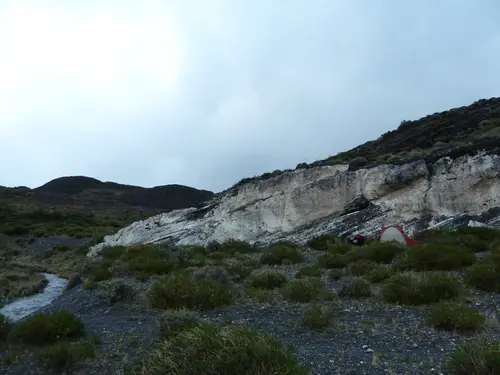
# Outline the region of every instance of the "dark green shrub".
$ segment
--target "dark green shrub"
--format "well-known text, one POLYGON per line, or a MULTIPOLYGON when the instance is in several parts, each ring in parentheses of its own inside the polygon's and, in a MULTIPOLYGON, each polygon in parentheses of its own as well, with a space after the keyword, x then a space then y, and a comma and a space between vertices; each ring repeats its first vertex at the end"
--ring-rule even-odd
POLYGON ((447 362, 446 365, 450 375, 494 375, 500 373, 500 341, 485 341, 483 342, 476 342, 460 345, 447 362))
POLYGON ((419 271, 424 270, 451 270, 463 268, 472 265, 476 260, 476 255, 471 251, 465 248, 457 246, 434 244, 425 244, 418 246, 414 246, 407 250, 407 254, 408 268, 419 271))
POLYGON ((441 271, 427 271, 419 274, 398 274, 391 277, 382 283, 381 294, 382 298, 387 302, 394 303, 399 303, 409 305, 417 305, 434 303, 442 300, 453 299, 459 296, 461 291, 460 282, 457 278, 441 271))
POLYGON ((334 236, 330 235, 323 235, 312 238, 307 243, 308 247, 318 250, 325 250, 329 247, 327 246, 334 244, 338 242, 338 238, 334 236))
POLYGON ((251 245, 247 242, 233 239, 230 239, 218 245, 217 251, 229 254, 229 255, 233 255, 236 253, 251 253, 255 252, 259 250, 251 245))
POLYGON ((83 283, 83 281, 80 275, 81 274, 73 274, 69 279, 66 288, 66 290, 68 290, 72 289, 77 286, 83 283))
POLYGON ((165 276, 154 284, 150 296, 151 307, 164 309, 171 308, 203 309, 207 309, 230 304, 233 298, 233 291, 228 287, 212 280, 195 280, 185 273, 176 272, 165 276))
POLYGON ((282 289, 282 293, 283 297, 290 301, 297 302, 309 302, 315 299, 320 298, 330 299, 331 295, 324 284, 322 280, 318 278, 308 277, 310 278, 304 278, 288 281, 290 282, 286 283, 282 289))
POLYGON ((467 284, 478 289, 490 292, 500 292, 500 265, 494 258, 494 256, 489 256, 480 260, 480 261, 466 269, 464 279, 467 284))
POLYGON ((172 336, 180 332, 197 326, 202 320, 201 316, 197 312, 185 309, 170 309, 163 312, 160 317, 160 330, 163 338, 167 338, 172 336))
POLYGON ((290 262, 294 264, 303 262, 304 257, 300 250, 295 246, 288 244, 277 244, 265 249, 260 258, 260 264, 277 265, 282 264, 285 260, 290 262))
POLYGON ((348 275, 355 276, 359 276, 364 275, 370 272, 376 268, 377 268, 377 263, 374 262, 369 260, 362 259, 362 260, 357 261, 348 265, 346 270, 348 275))
POLYGON ((462 235, 469 235, 477 238, 483 241, 491 243, 496 240, 500 240, 500 230, 492 228, 484 227, 461 227, 457 229, 458 233, 462 235))
POLYGON ((427 313, 426 319, 428 323, 438 329, 463 332, 468 331, 473 331, 482 328, 485 322, 485 318, 477 309, 454 302, 446 301, 442 301, 430 306, 427 313))
POLYGON ((374 269, 366 276, 368 280, 373 281, 371 282, 377 283, 381 282, 389 278, 398 272, 397 271, 396 269, 390 266, 388 266, 380 265, 374 269))
POLYGON ((233 284, 228 273, 226 269, 222 267, 209 265, 197 269, 193 272, 192 277, 196 280, 212 280, 217 282, 223 285, 230 286, 233 284))
POLYGON ((326 250, 328 253, 341 254, 345 254, 352 250, 354 246, 344 243, 337 243, 335 244, 329 244, 326 250))
POLYGON ((296 273, 295 278, 310 277, 321 277, 324 271, 322 269, 315 266, 305 266, 300 268, 298 272, 296 273))
POLYGON ((278 288, 282 286, 287 282, 287 278, 282 272, 271 270, 267 270, 265 271, 253 274, 246 280, 246 286, 253 288, 264 289, 273 289, 278 288))
POLYGON ((359 277, 354 278, 346 279, 341 286, 338 291, 338 297, 359 298, 363 298, 371 296, 371 286, 370 282, 363 278, 359 277))
POLYGON ((325 254, 321 256, 318 260, 317 267, 328 268, 326 269, 344 268, 347 264, 347 262, 344 256, 340 254, 334 253, 325 253, 325 254))
POLYGON ((221 327, 214 325, 203 324, 182 332, 159 344, 158 348, 145 360, 141 373, 151 375, 174 374, 178 375, 207 374, 232 375, 276 374, 307 375, 309 371, 298 364, 290 347, 286 348, 277 340, 272 338, 265 333, 232 326, 221 327))
POLYGON ((300 326, 313 330, 317 330, 322 329, 326 327, 330 324, 333 317, 333 311, 332 306, 326 305, 316 305, 308 308, 302 312, 300 322, 300 326))
POLYGON ((53 314, 36 313, 17 323, 11 330, 11 337, 13 341, 23 343, 29 345, 41 345, 50 344, 60 340, 81 337, 84 333, 84 326, 82 321, 72 313, 64 311, 59 311, 53 314))
POLYGON ((348 262, 350 263, 355 262, 361 260, 367 260, 379 263, 389 264, 397 255, 401 253, 405 250, 403 246, 397 243, 389 242, 375 242, 365 247, 354 247, 345 255, 348 262))

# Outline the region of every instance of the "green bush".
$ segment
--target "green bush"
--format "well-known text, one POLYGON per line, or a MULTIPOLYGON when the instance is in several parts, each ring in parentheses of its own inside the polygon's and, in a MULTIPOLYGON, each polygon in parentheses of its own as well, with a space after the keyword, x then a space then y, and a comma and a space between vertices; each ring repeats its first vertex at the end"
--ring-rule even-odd
POLYGON ((164 309, 171 308, 207 309, 230 304, 233 299, 233 293, 232 289, 213 280, 194 280, 187 273, 176 272, 165 276, 155 283, 151 291, 149 298, 152 307, 164 309))
POLYGON ((265 249, 260 258, 260 264, 276 265, 283 264, 285 260, 290 262, 294 264, 303 262, 304 258, 303 254, 301 252, 297 247, 290 244, 277 244, 265 249))
POLYGON ((346 254, 346 258, 349 263, 355 262, 361 260, 367 260, 379 263, 389 264, 396 256, 404 251, 404 247, 400 244, 392 242, 375 242, 365 247, 354 247, 346 254))
POLYGON ((334 244, 338 242, 338 238, 334 236, 330 235, 320 235, 322 236, 317 236, 311 239, 307 242, 307 244, 310 248, 318 250, 325 250, 329 247, 327 246, 334 244))
POLYGON ((363 278, 359 277, 353 277, 355 278, 346 279, 343 284, 338 291, 338 297, 359 298, 363 298, 371 296, 371 286, 370 282, 363 278))
POLYGON ((37 359, 46 367, 57 372, 62 372, 69 369, 76 363, 86 359, 95 357, 95 342, 91 340, 87 340, 79 342, 57 342, 43 348, 36 354, 37 359))
POLYGON ((500 292, 500 263, 497 262, 493 254, 482 259, 470 267, 466 269, 464 279, 467 284, 478 289, 490 292, 500 292))
POLYGON ((319 278, 308 277, 289 281, 290 282, 286 283, 282 289, 282 293, 283 297, 290 301, 297 302, 309 302, 313 300, 318 298, 322 299, 331 299, 331 293, 327 290, 323 281, 319 278))
POLYGON ((382 298, 387 302, 394 303, 399 303, 409 305, 417 305, 434 303, 443 300, 452 299, 458 297, 461 291, 460 280, 453 276, 441 271, 427 271, 419 274, 398 274, 391 277, 382 284, 381 293, 382 298))
POLYGON ((209 265, 197 269, 193 272, 192 277, 196 280, 212 280, 217 282, 228 287, 232 285, 232 282, 230 278, 229 274, 225 268, 217 266, 209 265))
POLYGON ((347 262, 344 256, 340 254, 334 253, 326 253, 320 257, 316 266, 319 267, 330 269, 343 268, 347 265, 347 262))
POLYGON ((371 282, 378 283, 383 281, 389 278, 398 272, 397 271, 396 269, 390 266, 379 265, 379 266, 374 269, 367 275, 366 274, 367 279, 371 281, 371 282))
POLYGON ((321 277, 324 271, 316 266, 305 266, 300 268, 298 272, 295 274, 295 278, 310 277, 321 277))
POLYGON ((194 327, 201 323, 201 316, 197 312, 185 309, 169 309, 160 314, 160 330, 163 338, 167 338, 172 336, 180 332, 194 327))
POLYGON ((485 318, 477 309, 454 302, 446 301, 442 301, 430 306, 427 313, 426 319, 428 323, 438 329, 462 332, 478 330, 478 329, 482 328, 485 322, 485 318))
POLYGON ((262 289, 269 289, 267 290, 278 288, 282 286, 287 282, 287 278, 283 273, 279 271, 269 270, 265 270, 265 271, 253 274, 246 280, 246 286, 253 288, 262 289))
POLYGON ((244 264, 244 263, 237 261, 233 262, 229 262, 225 263, 222 265, 228 272, 234 281, 239 281, 249 276, 250 276, 254 269, 254 267, 249 266, 244 264))
POLYGON ((451 270, 460 269, 472 265, 476 260, 476 255, 471 251, 462 247, 449 245, 431 244, 421 244, 423 245, 411 247, 407 252, 408 268, 418 271, 427 270, 451 270))
POLYGON ((10 336, 13 341, 23 343, 29 345, 41 345, 50 344, 60 340, 81 337, 84 333, 84 324, 79 318, 70 312, 63 311, 59 311, 53 314, 36 313, 21 321, 12 327, 10 336))
POLYGON ((352 250, 354 246, 349 244, 343 243, 338 243, 334 244, 329 244, 326 250, 328 253, 341 254, 345 254, 352 250))
POLYGON ((322 329, 326 327, 330 324, 333 317, 333 311, 332 306, 326 305, 322 305, 320 306, 316 305, 308 308, 302 312, 300 322, 300 326, 313 330, 317 330, 322 329))
POLYGON ((180 375, 203 374, 233 375, 276 374, 306 375, 310 372, 298 364, 290 347, 286 348, 277 340, 272 338, 265 333, 232 326, 219 327, 214 325, 203 324, 186 331, 182 331, 175 336, 162 342, 150 355, 144 362, 141 373, 149 375, 161 375, 165 374, 180 375))
POLYGON ((450 375, 494 375, 500 373, 500 341, 485 341, 483 342, 475 342, 459 346, 447 362, 446 365, 450 375))
POLYGON ((377 268, 377 263, 374 262, 369 260, 362 259, 362 260, 357 261, 348 265, 346 270, 348 275, 355 276, 359 276, 364 275, 372 271, 376 268, 377 268))

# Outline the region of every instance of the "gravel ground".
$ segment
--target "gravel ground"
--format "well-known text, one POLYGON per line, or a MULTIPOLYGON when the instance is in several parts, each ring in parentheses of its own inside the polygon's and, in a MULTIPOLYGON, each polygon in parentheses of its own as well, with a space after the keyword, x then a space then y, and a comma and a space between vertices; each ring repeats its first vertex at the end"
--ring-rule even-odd
MULTIPOLYGON (((384 304, 375 296, 364 300, 341 299, 335 309, 335 315, 331 326, 319 331, 309 331, 299 326, 300 316, 308 304, 294 304, 277 300, 271 304, 247 304, 218 309, 202 314, 209 321, 220 325, 234 324, 265 331, 285 344, 294 346, 299 361, 311 370, 314 375, 413 375, 446 374, 443 366, 458 345, 478 339, 500 339, 500 325, 497 319, 497 311, 500 304, 500 295, 474 291, 468 298, 470 305, 480 310, 487 318, 487 329, 482 333, 470 335, 438 331, 425 325, 422 318, 424 308, 413 308, 384 304)), ((123 374, 123 369, 143 356, 150 348, 158 333, 158 313, 122 303, 111 304, 108 300, 100 298, 98 290, 87 290, 79 286, 64 294, 51 305, 43 310, 47 312, 59 310, 71 311, 82 319, 88 332, 101 338, 102 344, 95 359, 79 365, 71 370, 71 374, 84 375, 123 374)), ((28 359, 7 368, 0 368, 0 373, 8 375, 27 374, 46 375, 43 369, 28 359)), ((297 270, 305 264, 274 267, 282 270, 291 279, 297 270)), ((139 296, 144 297, 153 280, 147 283, 136 283, 141 289, 137 291, 139 296)), ((310 251, 306 253, 306 263, 311 265, 321 252, 310 251)), ((341 285, 340 281, 327 281, 327 288, 335 290, 341 285)))
MULTIPOLYGON (((214 323, 241 325, 251 328, 265 331, 283 343, 293 345, 300 362, 312 370, 315 375, 345 375, 420 374, 424 375, 444 373, 444 364, 459 344, 483 337, 499 339, 500 335, 499 325, 490 323, 490 327, 485 334, 467 335, 437 331, 424 325, 420 310, 384 304, 372 299, 365 300, 341 300, 331 326, 321 331, 309 331, 299 326, 300 316, 305 307, 304 305, 284 303, 280 305, 249 305, 220 309, 204 314, 205 318, 214 323)), ((500 302, 498 295, 495 301, 500 302)))

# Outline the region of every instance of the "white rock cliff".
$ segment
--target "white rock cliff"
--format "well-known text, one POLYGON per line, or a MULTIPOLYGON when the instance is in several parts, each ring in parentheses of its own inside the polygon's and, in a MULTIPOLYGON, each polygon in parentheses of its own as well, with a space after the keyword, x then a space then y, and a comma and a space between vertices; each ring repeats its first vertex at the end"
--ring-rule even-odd
POLYGON ((481 153, 474 156, 466 156, 456 159, 442 158, 429 169, 423 160, 403 165, 381 165, 374 168, 349 171, 347 165, 324 166, 307 169, 298 169, 267 180, 250 182, 223 192, 201 209, 191 208, 158 215, 143 221, 136 222, 112 235, 105 237, 103 242, 91 248, 88 257, 98 256, 103 247, 141 243, 206 244, 211 241, 223 241, 230 238, 244 240, 252 243, 265 244, 280 240, 303 242, 316 235, 327 233, 343 234, 358 231, 365 234, 374 234, 382 226, 396 223, 402 224, 409 233, 419 228, 439 225, 464 216, 476 219, 500 206, 500 156, 481 153))

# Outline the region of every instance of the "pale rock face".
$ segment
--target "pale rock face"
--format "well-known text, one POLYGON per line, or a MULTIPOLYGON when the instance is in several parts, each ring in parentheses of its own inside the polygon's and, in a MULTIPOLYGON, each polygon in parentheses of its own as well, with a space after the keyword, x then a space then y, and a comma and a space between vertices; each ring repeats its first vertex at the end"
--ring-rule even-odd
POLYGON ((262 244, 280 240, 303 242, 316 235, 331 232, 338 234, 356 231, 366 234, 376 233, 384 225, 401 224, 409 234, 418 229, 418 223, 426 214, 432 218, 426 225, 440 225, 439 219, 458 216, 467 212, 471 215, 480 215, 492 208, 500 207, 500 156, 479 154, 456 159, 444 158, 435 163, 430 173, 424 161, 400 165, 381 165, 374 168, 349 171, 347 165, 326 166, 307 169, 298 169, 264 181, 252 181, 235 189, 231 189, 216 197, 201 209, 192 208, 165 213, 132 224, 113 235, 105 237, 104 242, 90 249, 88 257, 98 256, 103 247, 109 246, 167 242, 180 245, 193 244, 204 245, 211 241, 222 241, 231 238, 262 244), (356 212, 346 214, 346 206, 357 200, 366 203, 367 207, 362 207, 356 212))

